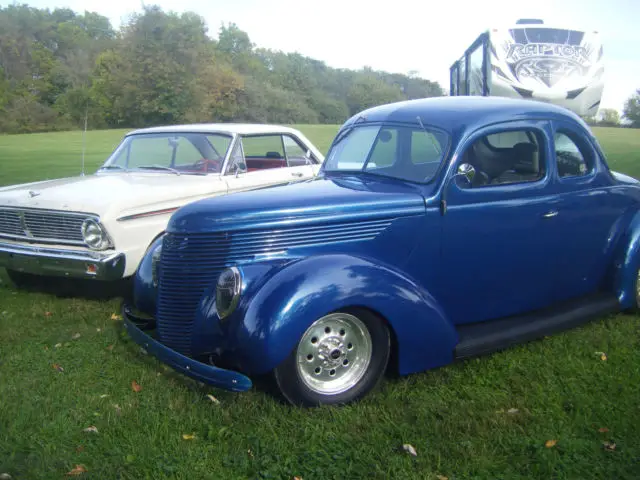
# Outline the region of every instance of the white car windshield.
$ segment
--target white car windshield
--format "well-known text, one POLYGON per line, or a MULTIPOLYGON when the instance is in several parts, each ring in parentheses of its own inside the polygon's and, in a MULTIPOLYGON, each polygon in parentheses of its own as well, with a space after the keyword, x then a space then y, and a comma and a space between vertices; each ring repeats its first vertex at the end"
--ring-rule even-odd
POLYGON ((352 171, 365 172, 415 182, 424 183, 431 180, 440 167, 448 141, 448 135, 440 131, 427 128, 392 125, 365 125, 353 127, 339 136, 327 155, 324 167, 325 172, 352 171))
POLYGON ((214 133, 184 133, 160 133, 136 134, 126 137, 123 141, 102 166, 99 170, 134 170, 192 174, 220 173, 222 168, 224 159, 232 139, 229 135, 214 133))

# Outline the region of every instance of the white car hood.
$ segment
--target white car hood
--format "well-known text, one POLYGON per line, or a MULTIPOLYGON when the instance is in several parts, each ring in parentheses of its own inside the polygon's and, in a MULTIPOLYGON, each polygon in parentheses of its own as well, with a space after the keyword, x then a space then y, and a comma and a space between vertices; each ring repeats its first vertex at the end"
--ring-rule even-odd
POLYGON ((39 208, 97 214, 104 218, 113 217, 141 211, 147 206, 156 209, 166 202, 168 206, 178 206, 193 199, 212 193, 226 193, 227 184, 217 175, 177 175, 165 172, 135 173, 117 173, 104 173, 24 184, 0 188, 0 206, 9 206, 39 208))

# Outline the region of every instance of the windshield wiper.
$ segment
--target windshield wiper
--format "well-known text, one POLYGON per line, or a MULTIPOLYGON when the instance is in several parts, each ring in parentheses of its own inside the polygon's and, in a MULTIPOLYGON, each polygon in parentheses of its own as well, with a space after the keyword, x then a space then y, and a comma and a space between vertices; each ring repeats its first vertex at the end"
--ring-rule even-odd
POLYGON ((170 171, 178 175, 182 174, 177 170, 173 168, 165 166, 159 165, 142 165, 144 166, 139 166, 135 168, 141 169, 160 170, 165 170, 170 171))
POLYGON ((111 165, 106 165, 99 168, 98 170, 112 169, 125 170, 126 170, 126 168, 120 165, 114 164, 109 164, 111 165))

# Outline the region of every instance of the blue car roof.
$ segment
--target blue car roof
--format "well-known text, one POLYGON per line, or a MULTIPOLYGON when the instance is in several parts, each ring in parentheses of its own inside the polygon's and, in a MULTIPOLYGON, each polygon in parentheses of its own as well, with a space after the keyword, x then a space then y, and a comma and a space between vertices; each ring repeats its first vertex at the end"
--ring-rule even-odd
POLYGON ((467 96, 445 96, 411 100, 376 106, 363 111, 353 116, 344 123, 345 127, 363 118, 368 122, 396 122, 418 124, 418 115, 422 122, 451 132, 458 129, 462 126, 478 126, 496 122, 523 119, 533 120, 540 119, 561 119, 577 122, 583 126, 588 128, 581 118, 569 110, 553 104, 532 100, 499 97, 467 96))

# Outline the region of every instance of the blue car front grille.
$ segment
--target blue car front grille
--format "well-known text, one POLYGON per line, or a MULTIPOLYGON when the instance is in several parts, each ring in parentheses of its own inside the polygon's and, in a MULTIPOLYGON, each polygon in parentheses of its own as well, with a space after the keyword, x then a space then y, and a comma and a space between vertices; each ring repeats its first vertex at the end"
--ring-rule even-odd
POLYGON ((318 246, 347 242, 372 240, 391 223, 393 219, 380 219, 368 221, 347 222, 299 227, 287 227, 272 229, 248 230, 199 234, 185 234, 167 233, 164 238, 160 261, 157 312, 157 327, 160 341, 179 352, 189 356, 192 352, 191 346, 194 318, 204 293, 212 292, 220 272, 227 267, 251 260, 257 255, 303 247, 318 246))

